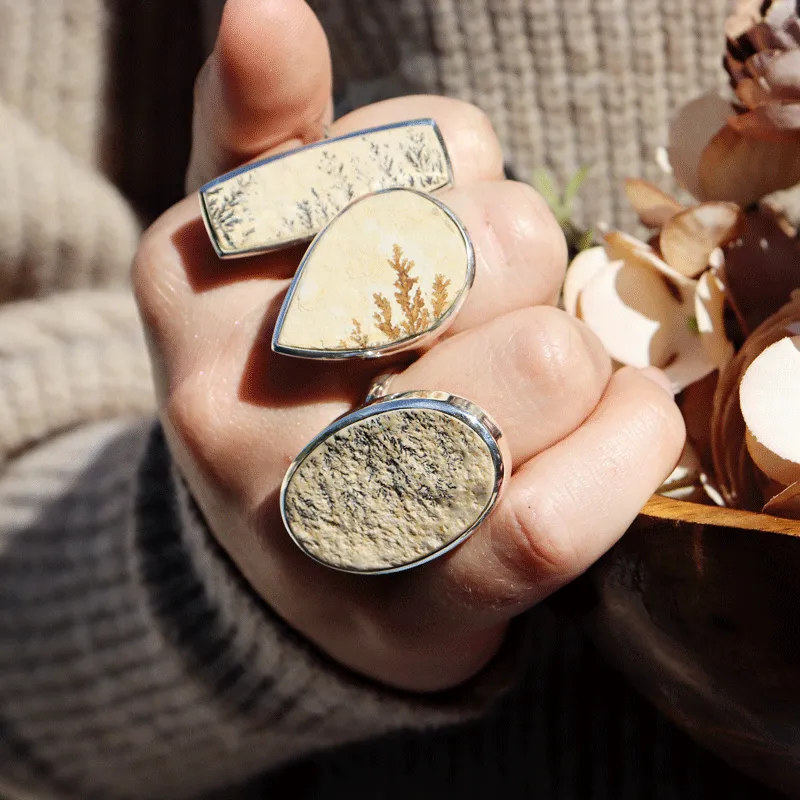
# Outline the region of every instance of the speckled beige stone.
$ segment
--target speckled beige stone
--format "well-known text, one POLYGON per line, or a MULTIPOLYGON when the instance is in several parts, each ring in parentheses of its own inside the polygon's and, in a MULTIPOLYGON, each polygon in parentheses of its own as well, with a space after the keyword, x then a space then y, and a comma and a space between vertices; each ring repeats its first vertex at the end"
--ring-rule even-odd
POLYGON ((292 242, 310 239, 346 206, 357 198, 382 189, 401 187, 431 192, 449 185, 450 179, 446 153, 432 123, 423 121, 411 125, 394 127, 349 137, 335 139, 286 154, 213 182, 201 189, 201 198, 218 250, 223 256, 274 248, 292 242))
POLYGON ((426 195, 407 191, 393 191, 362 199, 348 208, 320 234, 301 264, 282 325, 276 334, 276 344, 288 348, 324 351, 352 349, 373 349, 416 339, 437 325, 468 288, 470 277, 470 249, 464 235, 450 213, 426 195))
POLYGON ((288 482, 284 498, 285 518, 297 543, 315 558, 338 568, 363 571, 375 571, 411 564, 441 549, 471 527, 492 501, 497 476, 490 449, 476 432, 449 414, 429 409, 404 409, 381 413, 350 425, 321 442, 302 462, 288 482))

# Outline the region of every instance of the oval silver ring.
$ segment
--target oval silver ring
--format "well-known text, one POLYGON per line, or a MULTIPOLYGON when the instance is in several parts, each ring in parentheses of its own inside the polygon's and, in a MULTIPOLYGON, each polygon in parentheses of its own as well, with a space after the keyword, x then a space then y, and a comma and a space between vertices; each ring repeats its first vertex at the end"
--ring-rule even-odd
POLYGON ((465 541, 494 509, 501 493, 508 465, 499 427, 483 410, 469 400, 443 392, 413 391, 386 395, 339 418, 313 439, 294 460, 286 474, 280 492, 281 515, 291 539, 312 559, 334 570, 367 575, 394 573, 432 561, 465 541))

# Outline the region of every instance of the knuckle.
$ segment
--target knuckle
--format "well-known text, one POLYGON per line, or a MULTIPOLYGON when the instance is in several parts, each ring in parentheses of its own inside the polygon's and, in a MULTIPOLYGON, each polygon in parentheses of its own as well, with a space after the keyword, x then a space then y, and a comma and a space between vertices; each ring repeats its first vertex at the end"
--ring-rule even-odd
POLYGON ((549 497, 532 489, 509 503, 503 518, 503 536, 505 540, 506 560, 515 572, 546 586, 549 578, 559 584, 579 574, 585 566, 575 540, 570 531, 563 523, 557 506, 549 497))
POLYGON ((530 263, 534 253, 536 261, 531 271, 538 284, 538 290, 541 295, 556 298, 563 282, 568 260, 568 251, 565 236, 553 213, 542 197, 531 187, 525 184, 514 182, 509 184, 518 211, 512 217, 512 234, 515 246, 519 248, 521 263, 530 263))
POLYGON ((221 467, 229 462, 227 455, 230 447, 230 427, 225 421, 227 416, 204 375, 197 374, 186 378, 170 391, 163 411, 165 422, 172 430, 187 454, 206 476, 211 477, 219 486, 228 483, 220 471, 221 467))
POLYGON ((545 302, 555 304, 565 273, 568 255, 565 237, 553 214, 539 194, 530 186, 512 180, 482 184, 474 202, 483 210, 482 229, 474 231, 481 234, 478 242, 488 244, 485 250, 481 247, 482 254, 490 271, 509 270, 514 273, 514 281, 534 305, 545 302))
POLYGON ((515 212, 511 217, 512 233, 517 244, 530 259, 530 252, 537 252, 537 260, 560 267, 562 271, 566 268, 568 254, 564 234, 552 211, 540 194, 531 185, 509 180, 505 185, 505 189, 509 194, 509 199, 515 212))
POLYGON ((540 393, 552 401, 567 400, 590 393, 594 394, 607 382, 611 362, 585 328, 559 309, 543 306, 517 312, 504 356, 517 371, 528 379, 536 381, 540 393))
POLYGON ((504 161, 501 146, 492 122, 485 112, 473 104, 466 101, 450 98, 447 102, 454 117, 459 120, 459 124, 454 126, 448 142, 449 147, 458 154, 459 160, 471 165, 473 172, 486 178, 496 178, 504 175, 504 161))

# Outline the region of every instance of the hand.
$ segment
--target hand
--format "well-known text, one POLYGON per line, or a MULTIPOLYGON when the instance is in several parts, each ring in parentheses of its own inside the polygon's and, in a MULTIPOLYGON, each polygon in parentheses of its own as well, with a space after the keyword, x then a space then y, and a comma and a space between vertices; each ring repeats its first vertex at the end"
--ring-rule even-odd
MULTIPOLYGON (((174 457, 216 537, 257 592, 287 622, 344 665, 387 684, 420 692, 451 687, 475 674, 497 652, 509 620, 582 572, 617 540, 677 460, 684 438, 682 419, 658 372, 625 368, 612 375, 610 359, 587 327, 553 307, 566 268, 563 235, 540 197, 528 186, 503 180, 500 146, 484 114, 463 102, 434 97, 406 97, 356 111, 333 124, 332 135, 410 118, 433 117, 439 123, 452 157, 457 188, 439 196, 466 224, 476 248, 476 284, 447 335, 393 380, 392 390, 435 389, 462 395, 483 407, 500 423, 510 448, 514 472, 494 513, 465 544, 430 564, 396 575, 370 577, 341 574, 314 563, 291 542, 281 522, 278 507, 279 487, 287 466, 304 445, 336 417, 360 404, 370 379, 384 367, 381 363, 310 362, 273 355, 269 342, 278 309, 302 252, 297 250, 224 263, 215 258, 199 217, 198 198, 193 194, 164 214, 144 236, 133 270, 135 289, 152 347, 162 419, 174 457)), ((303 0, 228 0, 215 51, 197 81, 194 153, 189 170, 189 188, 239 163, 316 139, 330 117, 330 64, 324 32, 303 0)))

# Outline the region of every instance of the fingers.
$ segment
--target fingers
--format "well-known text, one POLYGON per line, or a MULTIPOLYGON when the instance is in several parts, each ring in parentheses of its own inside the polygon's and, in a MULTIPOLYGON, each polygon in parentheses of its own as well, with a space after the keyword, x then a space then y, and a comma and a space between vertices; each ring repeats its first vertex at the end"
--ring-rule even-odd
POLYGON ((567 264, 567 252, 565 239, 553 215, 540 195, 528 185, 509 181, 495 181, 473 184, 441 194, 440 199, 457 215, 468 231, 475 251, 476 269, 474 285, 448 333, 452 334, 470 329, 511 311, 536 305, 555 304, 567 264))
POLYGON ((195 96, 192 155, 187 175, 187 189, 193 190, 215 176, 276 146, 296 146, 319 139, 332 116, 331 90, 332 82, 330 58, 327 39, 318 20, 304 0, 227 0, 214 50, 198 78, 195 96))
MULTIPOLYGON (((197 214, 196 198, 190 196, 159 219, 143 238, 133 271, 134 286, 146 321, 171 360, 171 370, 180 374, 203 369, 205 360, 218 362, 219 338, 213 346, 197 347, 211 332, 227 332, 226 353, 240 371, 258 337, 265 348, 270 333, 262 330, 265 318, 275 320, 291 275, 296 267, 297 253, 287 252, 219 265, 197 214)), ((443 197, 465 223, 476 248, 476 282, 448 333, 462 332, 512 310, 553 301, 562 279, 567 257, 563 237, 547 207, 530 187, 510 182, 476 184, 449 192, 443 197)))
POLYGON ((543 306, 516 311, 443 342, 395 378, 390 385, 390 392, 418 389, 442 390, 468 398, 490 414, 503 431, 515 467, 564 438, 580 425, 593 411, 603 394, 611 373, 610 359, 596 336, 581 322, 554 308, 543 306))
MULTIPOLYGON (((215 47, 196 83, 192 154, 187 174, 187 190, 192 191, 210 179, 248 160, 320 139, 332 117, 330 53, 324 31, 305 0, 227 0, 215 47)), ((502 150, 485 113, 461 101, 425 96, 393 99, 352 112, 335 123, 330 132, 334 136, 362 129, 410 119, 433 117, 439 124, 451 154, 456 182, 497 179, 503 175, 502 150)))
POLYGON ((491 123, 485 113, 472 104, 459 100, 437 96, 414 95, 390 99, 357 109, 336 121, 332 126, 331 134, 337 136, 368 128, 414 119, 431 118, 437 122, 448 149, 452 165, 455 184, 461 186, 474 181, 487 181, 501 179, 505 173, 501 146, 491 123))
POLYGON ((581 573, 616 542, 677 462, 685 436, 682 417, 670 394, 650 377, 630 367, 614 373, 599 404, 583 425, 529 461, 512 476, 503 499, 486 524, 442 565, 442 573, 434 579, 447 589, 434 594, 446 597, 463 611, 467 604, 479 618, 509 617, 535 603, 581 573))

